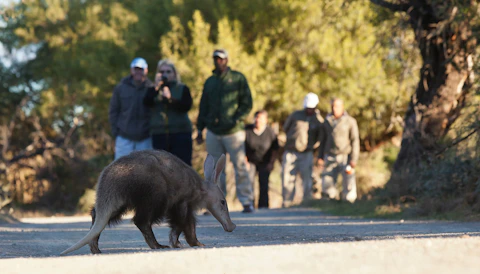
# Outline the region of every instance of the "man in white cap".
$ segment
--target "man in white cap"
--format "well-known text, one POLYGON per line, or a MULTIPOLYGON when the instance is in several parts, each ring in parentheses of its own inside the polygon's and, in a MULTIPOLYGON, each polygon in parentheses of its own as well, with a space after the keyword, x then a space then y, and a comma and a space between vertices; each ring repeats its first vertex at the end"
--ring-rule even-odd
POLYGON ((133 151, 149 149, 152 149, 152 143, 149 132, 150 113, 150 109, 143 105, 143 100, 148 88, 153 86, 153 83, 147 78, 148 66, 146 61, 142 58, 134 58, 130 65, 130 75, 122 79, 120 83, 115 88, 110 102, 109 113, 109 117, 112 133, 115 139, 115 160, 133 151))
POLYGON ((320 154, 323 155, 324 146, 326 138, 326 131, 323 118, 316 107, 319 101, 318 96, 313 93, 308 93, 304 99, 304 109, 293 112, 287 119, 284 124, 283 128, 287 138, 285 146, 285 150, 282 160, 282 185, 283 207, 287 207, 292 204, 295 193, 296 174, 300 174, 303 184, 303 199, 307 199, 311 198, 313 160, 313 151, 320 146, 320 154))

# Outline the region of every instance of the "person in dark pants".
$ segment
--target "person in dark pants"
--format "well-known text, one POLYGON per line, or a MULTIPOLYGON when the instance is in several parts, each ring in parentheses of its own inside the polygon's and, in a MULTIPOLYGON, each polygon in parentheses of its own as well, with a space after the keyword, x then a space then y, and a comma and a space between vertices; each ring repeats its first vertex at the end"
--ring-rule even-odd
POLYGON ((144 98, 144 104, 152 109, 152 116, 150 122, 150 131, 152 139, 152 145, 154 149, 167 151, 173 154, 191 166, 192 154, 192 125, 187 113, 192 108, 192 99, 189 87, 180 82, 180 77, 173 63, 167 60, 162 60, 158 62, 155 78, 155 87, 150 88, 144 98))
POLYGON ((269 202, 268 192, 269 188, 269 179, 270 173, 273 169, 275 160, 277 157, 277 152, 279 147, 278 143, 277 136, 273 130, 268 124, 268 113, 264 110, 260 110, 255 113, 255 120, 254 124, 246 126, 246 139, 245 143, 246 151, 246 161, 249 172, 250 179, 253 183, 257 172, 258 173, 259 179, 259 186, 260 190, 259 195, 258 208, 269 208, 269 202))

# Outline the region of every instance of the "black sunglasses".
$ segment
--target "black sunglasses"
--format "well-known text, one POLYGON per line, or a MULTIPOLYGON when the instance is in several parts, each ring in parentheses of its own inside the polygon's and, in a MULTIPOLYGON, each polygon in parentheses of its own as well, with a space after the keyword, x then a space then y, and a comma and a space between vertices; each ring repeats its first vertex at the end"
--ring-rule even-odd
POLYGON ((167 74, 172 73, 172 70, 161 70, 163 71, 159 71, 159 73, 163 74, 167 74))

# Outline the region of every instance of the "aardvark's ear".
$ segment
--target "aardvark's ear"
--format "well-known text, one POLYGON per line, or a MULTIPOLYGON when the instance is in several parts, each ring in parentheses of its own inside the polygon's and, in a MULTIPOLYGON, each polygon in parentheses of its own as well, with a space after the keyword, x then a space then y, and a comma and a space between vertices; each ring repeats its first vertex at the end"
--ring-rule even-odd
POLYGON ((215 168, 215 176, 213 182, 216 183, 221 173, 225 167, 226 161, 225 153, 224 155, 223 153, 217 162, 215 168))
POLYGON ((204 172, 205 180, 208 181, 212 180, 214 178, 212 178, 214 171, 215 164, 213 156, 212 156, 209 154, 208 154, 205 160, 204 165, 204 172))

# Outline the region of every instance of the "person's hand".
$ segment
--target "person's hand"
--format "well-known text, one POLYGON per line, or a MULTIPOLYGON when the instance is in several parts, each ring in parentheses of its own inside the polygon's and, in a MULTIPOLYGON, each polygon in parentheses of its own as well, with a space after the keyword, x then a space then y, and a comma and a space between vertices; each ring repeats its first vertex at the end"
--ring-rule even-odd
POLYGON ((171 92, 168 86, 164 86, 162 89, 163 98, 164 96, 166 99, 170 99, 171 97, 171 92))
POLYGON ((317 166, 321 168, 325 167, 324 166, 324 160, 322 158, 318 158, 320 159, 317 159, 317 166))
POLYGON ((349 162, 349 163, 352 168, 355 168, 356 167, 356 163, 352 161, 349 162))
POLYGON ((202 133, 203 132, 199 131, 198 132, 196 139, 197 144, 200 145, 202 144, 204 140, 203 139, 202 133))
POLYGON ((162 74, 158 73, 155 78, 155 89, 157 92, 160 88, 161 82, 160 84, 161 80, 161 75, 162 74))
POLYGON ((250 164, 247 157, 245 157, 245 162, 247 170, 250 170, 250 164))

